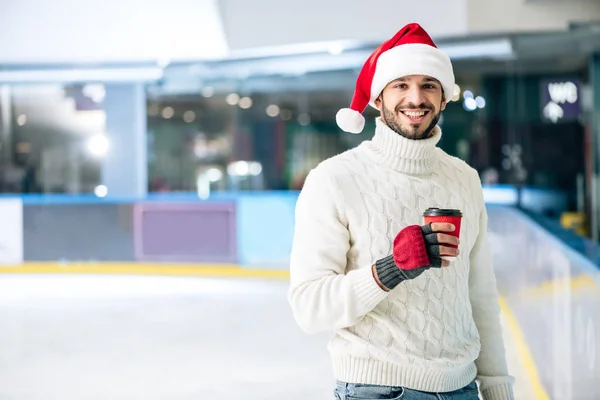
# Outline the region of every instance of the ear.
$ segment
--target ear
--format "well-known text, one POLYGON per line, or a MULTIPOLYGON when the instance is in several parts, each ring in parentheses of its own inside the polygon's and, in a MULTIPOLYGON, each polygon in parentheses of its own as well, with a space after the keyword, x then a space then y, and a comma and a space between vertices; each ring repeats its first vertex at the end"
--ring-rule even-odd
POLYGON ((445 110, 447 103, 445 97, 446 96, 442 96, 442 100, 440 108, 440 112, 441 111, 445 110))
POLYGON ((379 110, 380 112, 382 109, 382 94, 380 94, 374 101, 374 103, 379 110))

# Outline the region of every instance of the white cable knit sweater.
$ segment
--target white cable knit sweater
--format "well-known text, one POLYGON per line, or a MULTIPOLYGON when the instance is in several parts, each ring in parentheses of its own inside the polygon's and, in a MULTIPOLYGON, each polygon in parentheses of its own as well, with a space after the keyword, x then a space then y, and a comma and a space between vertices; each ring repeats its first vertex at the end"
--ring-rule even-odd
POLYGON ((297 202, 295 231, 291 260, 291 284, 289 298, 296 321, 307 332, 334 330, 329 346, 336 379, 346 382, 404 387, 428 392, 447 392, 467 386, 477 375, 484 400, 513 400, 512 388, 513 378, 508 375, 499 319, 498 293, 487 241, 487 216, 478 174, 464 162, 448 155, 436 146, 442 135, 438 127, 433 137, 425 140, 409 140, 392 131, 378 117, 375 137, 353 149, 324 161, 309 174, 297 202), (391 254, 395 236, 405 226, 423 223, 422 212, 429 207, 456 208, 463 210, 459 255, 449 268, 427 270, 414 280, 405 281, 389 292, 383 291, 374 280, 371 267, 379 259, 391 254))

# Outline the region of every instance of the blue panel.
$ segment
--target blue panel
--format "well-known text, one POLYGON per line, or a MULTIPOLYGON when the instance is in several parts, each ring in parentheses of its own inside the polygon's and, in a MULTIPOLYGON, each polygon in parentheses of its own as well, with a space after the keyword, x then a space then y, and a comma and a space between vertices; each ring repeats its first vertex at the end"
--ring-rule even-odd
POLYGON ((148 182, 147 175, 148 163, 147 159, 146 96, 144 85, 140 83, 126 84, 106 84, 106 97, 103 102, 103 107, 106 114, 106 134, 111 146, 102 161, 102 182, 108 189, 107 197, 140 196, 146 196, 148 182))
POLYGON ((295 204, 297 199, 297 192, 265 192, 261 194, 243 195, 238 196, 237 216, 238 228, 238 258, 240 264, 265 267, 287 268, 293 237, 295 204))
MULTIPOLYGON (((548 215, 551 214, 558 215, 567 210, 568 204, 566 193, 554 190, 543 189, 532 187, 523 187, 521 193, 521 207, 534 212, 548 215)), ((483 189, 484 199, 487 204, 511 206, 517 206, 519 199, 518 188, 512 185, 507 185, 501 184, 499 185, 483 185, 483 189)))

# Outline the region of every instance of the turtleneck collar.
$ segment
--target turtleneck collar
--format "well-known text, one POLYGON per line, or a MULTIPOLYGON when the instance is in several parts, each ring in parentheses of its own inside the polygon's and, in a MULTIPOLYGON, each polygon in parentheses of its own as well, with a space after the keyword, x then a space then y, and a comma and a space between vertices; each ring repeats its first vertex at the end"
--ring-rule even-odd
POLYGON ((430 138, 419 140, 408 139, 395 132, 382 121, 381 117, 377 117, 375 134, 370 143, 376 161, 402 173, 413 175, 419 175, 428 174, 436 168, 437 164, 437 157, 436 146, 441 138, 441 130, 438 125, 434 129, 434 135, 430 138))

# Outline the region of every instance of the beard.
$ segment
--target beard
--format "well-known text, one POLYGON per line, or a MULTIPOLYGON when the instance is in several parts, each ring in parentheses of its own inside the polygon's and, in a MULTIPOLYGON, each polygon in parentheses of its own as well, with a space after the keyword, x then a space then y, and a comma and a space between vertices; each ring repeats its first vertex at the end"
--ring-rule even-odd
POLYGON ((434 105, 421 103, 418 107, 410 104, 406 107, 400 105, 396 106, 393 111, 388 109, 382 99, 383 116, 386 123, 393 131, 406 138, 414 140, 420 140, 429 138, 433 135, 433 131, 439 121, 440 117, 441 111, 435 113, 434 105), (433 115, 430 124, 424 129, 420 129, 423 123, 401 125, 399 113, 400 114, 402 108, 409 108, 414 110, 419 109, 429 111, 433 115))

